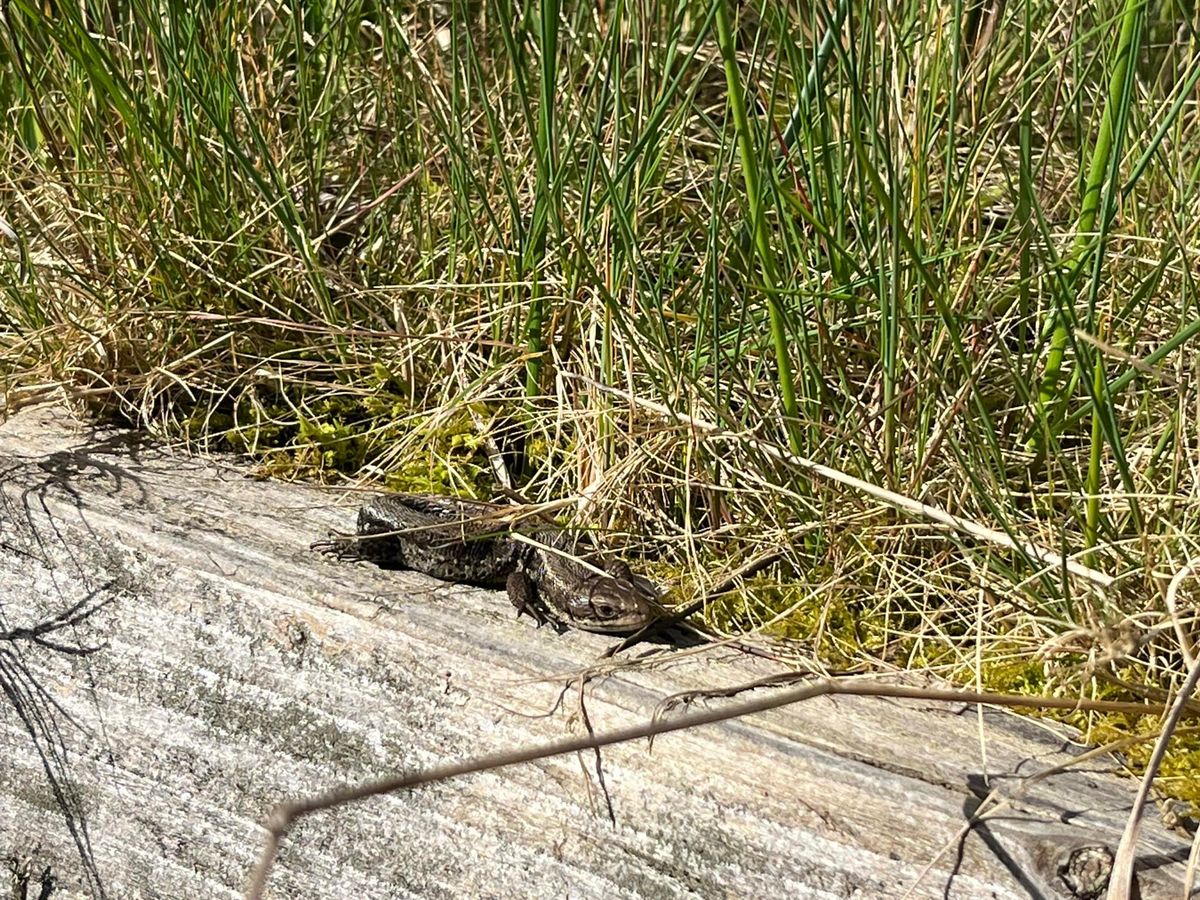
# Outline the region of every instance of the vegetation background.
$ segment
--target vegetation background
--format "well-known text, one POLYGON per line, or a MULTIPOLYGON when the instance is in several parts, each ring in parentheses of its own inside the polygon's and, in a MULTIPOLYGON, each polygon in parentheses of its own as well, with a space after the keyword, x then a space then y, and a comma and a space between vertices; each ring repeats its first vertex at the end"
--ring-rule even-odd
MULTIPOLYGON (((471 2, 51 3, 4 0, 0 47, 0 370, 6 411, 54 398, 191 445, 249 453, 269 474, 486 497, 509 485, 534 501, 573 500, 579 522, 607 531, 686 597, 758 555, 782 551, 781 560, 705 611, 718 631, 790 638, 776 650, 819 667, 919 668, 979 688, 1068 696, 1166 698, 1192 666, 1200 457, 1197 263, 1200 190, 1197 12, 1190 4, 1141 2, 749 0, 471 2)), ((1123 736, 1132 766, 1145 757, 1157 722, 1074 715, 1092 741, 1123 736)), ((1195 800, 1200 742, 1181 732, 1159 786, 1195 800)))

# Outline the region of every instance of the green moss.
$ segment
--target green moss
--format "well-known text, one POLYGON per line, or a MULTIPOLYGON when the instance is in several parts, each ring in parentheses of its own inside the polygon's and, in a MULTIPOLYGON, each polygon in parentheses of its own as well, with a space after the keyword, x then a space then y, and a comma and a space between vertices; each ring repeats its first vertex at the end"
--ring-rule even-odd
POLYGON ((469 415, 464 412, 448 418, 437 430, 421 433, 424 438, 422 453, 406 459, 386 477, 385 484, 391 490, 461 494, 463 485, 470 485, 475 493, 488 494, 489 468, 484 437, 478 434, 469 415))
POLYGON ((719 598, 708 610, 708 619, 720 629, 734 632, 755 629, 760 633, 788 640, 816 642, 815 653, 829 666, 840 669, 867 656, 876 657, 895 645, 895 623, 886 623, 875 617, 864 616, 856 598, 849 592, 814 592, 807 583, 783 582, 766 577, 750 580, 741 590, 719 598))
MULTIPOLYGON (((1157 783, 1164 793, 1189 803, 1195 811, 1200 811, 1200 778, 1196 777, 1200 769, 1200 734, 1189 733, 1175 736, 1160 770, 1157 783)), ((1131 749, 1130 755, 1137 754, 1135 765, 1143 769, 1151 751, 1152 744, 1146 743, 1131 749)))

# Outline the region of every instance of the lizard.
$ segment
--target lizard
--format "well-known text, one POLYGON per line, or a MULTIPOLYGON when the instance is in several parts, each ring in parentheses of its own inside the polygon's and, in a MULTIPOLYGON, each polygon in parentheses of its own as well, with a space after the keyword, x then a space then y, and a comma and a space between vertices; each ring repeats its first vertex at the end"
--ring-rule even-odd
POLYGON ((365 559, 386 567, 408 568, 440 579, 488 587, 505 587, 519 614, 528 612, 540 623, 610 634, 627 634, 640 630, 664 614, 657 601, 662 591, 650 580, 634 573, 623 560, 608 558, 578 535, 546 527, 514 528, 502 521, 510 507, 437 495, 394 493, 377 496, 359 508, 356 533, 313 543, 312 548, 346 559, 365 559))

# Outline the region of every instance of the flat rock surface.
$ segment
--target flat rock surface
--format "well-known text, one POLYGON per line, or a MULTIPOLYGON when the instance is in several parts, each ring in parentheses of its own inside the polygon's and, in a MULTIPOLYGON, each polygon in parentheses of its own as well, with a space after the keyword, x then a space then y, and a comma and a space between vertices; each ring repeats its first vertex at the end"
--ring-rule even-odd
MULTIPOLYGON (((580 692, 579 672, 595 666, 612 639, 581 633, 558 634, 515 617, 505 595, 317 556, 307 546, 330 529, 351 530, 356 496, 250 479, 230 462, 172 454, 126 433, 80 426, 58 409, 25 410, 0 426, 0 631, 10 635, 0 643, 0 856, 29 898, 70 896, 231 898, 243 891, 266 834, 260 825, 272 804, 334 786, 582 733, 646 721, 662 698, 679 691, 737 685, 781 668, 724 648, 705 648, 644 664, 597 675, 580 692), (75 620, 50 634, 35 629, 56 616, 75 620), (101 648, 86 656, 67 652, 80 645, 101 648)), ((822 698, 749 718, 607 749, 597 755, 568 756, 466 777, 312 816, 288 835, 268 887, 274 897, 914 897, 992 898, 1089 896, 1064 873, 1115 848, 1135 788, 1105 758, 1091 759, 1036 780, 1081 753, 1065 731, 1006 713, 927 703, 839 696, 822 698), (991 789, 1007 800, 979 822, 971 816, 991 789)), ((1150 816, 1139 843, 1140 896, 1179 899, 1189 843, 1150 816)))

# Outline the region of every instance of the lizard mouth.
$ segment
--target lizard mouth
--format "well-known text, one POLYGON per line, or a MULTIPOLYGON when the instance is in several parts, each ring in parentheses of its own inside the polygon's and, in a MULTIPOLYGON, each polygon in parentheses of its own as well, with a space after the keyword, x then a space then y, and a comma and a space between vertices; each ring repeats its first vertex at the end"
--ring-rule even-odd
POLYGON ((608 621, 596 619, 585 620, 581 619, 575 620, 574 625, 577 629, 597 633, 617 635, 626 635, 639 630, 652 622, 655 617, 648 614, 646 617, 636 618, 625 616, 608 621))

